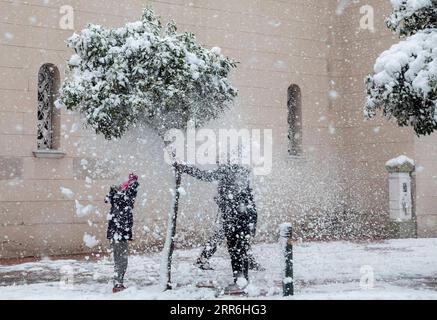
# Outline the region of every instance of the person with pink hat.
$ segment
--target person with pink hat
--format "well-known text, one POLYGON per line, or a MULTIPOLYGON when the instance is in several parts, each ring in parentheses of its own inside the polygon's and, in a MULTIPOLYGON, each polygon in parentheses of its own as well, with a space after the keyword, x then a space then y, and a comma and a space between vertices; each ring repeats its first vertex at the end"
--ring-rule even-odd
POLYGON ((132 173, 129 176, 127 181, 118 186, 112 186, 109 193, 106 197, 105 202, 111 204, 111 208, 108 217, 108 223, 107 238, 110 242, 113 251, 114 259, 114 277, 113 281, 114 285, 113 290, 114 293, 122 291, 126 289, 123 284, 124 276, 126 272, 128 264, 128 242, 133 240, 132 232, 133 226, 133 210, 139 184, 138 181, 138 176, 132 173))

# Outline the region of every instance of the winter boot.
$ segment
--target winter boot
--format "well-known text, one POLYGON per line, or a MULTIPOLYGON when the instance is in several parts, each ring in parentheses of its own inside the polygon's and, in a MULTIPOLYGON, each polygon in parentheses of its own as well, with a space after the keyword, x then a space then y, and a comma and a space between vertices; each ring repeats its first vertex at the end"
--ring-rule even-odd
POLYGON ((249 262, 249 270, 257 271, 262 272, 267 270, 262 266, 262 265, 255 261, 251 260, 249 262))
POLYGON ((241 296, 246 294, 245 289, 245 287, 242 287, 242 286, 235 283, 233 283, 224 288, 224 289, 223 293, 226 295, 232 295, 241 296))
POLYGON ((126 289, 123 284, 119 284, 115 286, 112 291, 114 292, 112 293, 118 293, 126 289))
POLYGON ((202 270, 208 271, 210 270, 214 270, 210 265, 209 261, 207 260, 201 259, 203 258, 198 258, 195 264, 196 266, 202 270))

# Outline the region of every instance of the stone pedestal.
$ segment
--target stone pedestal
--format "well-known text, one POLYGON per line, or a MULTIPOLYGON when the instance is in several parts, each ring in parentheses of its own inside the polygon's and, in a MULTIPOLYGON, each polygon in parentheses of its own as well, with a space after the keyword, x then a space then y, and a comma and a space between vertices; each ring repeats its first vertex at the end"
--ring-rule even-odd
POLYGON ((405 156, 401 156, 386 162, 386 168, 389 173, 389 205, 390 209, 391 231, 394 238, 410 238, 416 236, 416 223, 414 213, 412 190, 412 180, 411 175, 415 168, 414 161, 405 156))

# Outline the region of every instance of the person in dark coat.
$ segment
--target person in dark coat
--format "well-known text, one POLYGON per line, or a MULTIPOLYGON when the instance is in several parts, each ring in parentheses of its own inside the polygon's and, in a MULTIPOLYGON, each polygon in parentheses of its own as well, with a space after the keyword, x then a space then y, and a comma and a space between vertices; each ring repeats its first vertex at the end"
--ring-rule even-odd
POLYGON ((255 234, 257 215, 253 200, 252 190, 249 185, 249 170, 238 164, 225 164, 219 165, 218 169, 204 171, 189 165, 176 164, 177 168, 183 172, 200 180, 209 182, 218 181, 218 195, 215 200, 221 212, 221 218, 228 249, 230 255, 235 285, 242 277, 248 282, 249 261, 248 256, 250 245, 250 239, 255 234))
MULTIPOLYGON (((206 243, 199 257, 196 262, 196 264, 200 269, 205 270, 213 270, 209 263, 210 258, 214 255, 218 247, 226 238, 221 221, 220 220, 218 228, 206 243)), ((250 193, 249 202, 253 205, 249 208, 250 220, 254 222, 253 233, 250 237, 255 238, 255 234, 257 219, 257 213, 253 195, 253 191, 251 188, 248 192, 250 193)), ((249 270, 261 271, 265 271, 265 268, 257 262, 254 256, 249 244, 248 256, 249 264, 249 270)))
POLYGON ((113 291, 115 293, 125 289, 123 282, 128 263, 128 241, 132 241, 133 217, 133 210, 139 184, 138 181, 138 176, 130 173, 128 181, 119 186, 112 186, 109 193, 105 198, 105 202, 110 204, 111 206, 110 212, 108 216, 108 221, 107 238, 110 242, 113 251, 114 259, 114 275, 113 282, 114 286, 113 291))

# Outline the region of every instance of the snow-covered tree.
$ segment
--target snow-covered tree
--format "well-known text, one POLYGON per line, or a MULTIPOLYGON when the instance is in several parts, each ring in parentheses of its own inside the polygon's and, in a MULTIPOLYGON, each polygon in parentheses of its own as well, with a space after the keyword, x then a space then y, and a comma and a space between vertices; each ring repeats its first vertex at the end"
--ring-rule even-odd
MULTIPOLYGON (((64 105, 70 110, 78 111, 85 118, 85 123, 97 133, 104 135, 106 139, 120 138, 129 130, 143 125, 154 129, 163 138, 167 130, 174 129, 185 129, 189 120, 199 126, 218 117, 232 102, 238 93, 227 78, 236 66, 235 62, 221 54, 219 48, 206 49, 199 44, 192 33, 177 33, 176 25, 171 21, 163 31, 160 19, 150 8, 144 10, 141 20, 116 29, 107 29, 97 25, 89 25, 78 34, 74 34, 68 41, 68 46, 75 51, 68 64, 70 73, 60 90, 59 105, 64 105)), ((176 168, 173 210, 170 214, 167 236, 164 253, 167 259, 164 263, 167 270, 165 284, 168 288, 170 283, 171 259, 174 245, 181 173, 176 168)))
POLYGON ((401 37, 406 37, 402 41, 394 45, 388 50, 382 53, 377 60, 374 69, 374 75, 366 77, 367 97, 365 108, 365 115, 370 118, 374 116, 378 110, 382 110, 385 116, 395 118, 399 126, 412 126, 418 135, 431 134, 437 127, 437 0, 391 0, 393 7, 393 11, 386 21, 388 27, 401 37))

